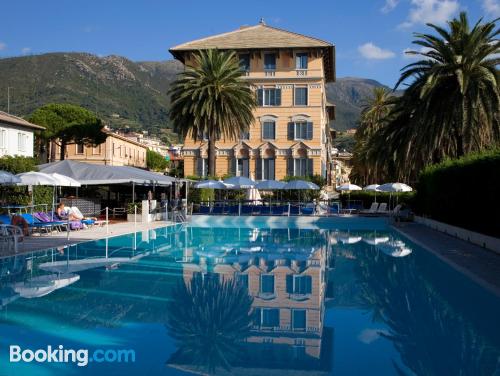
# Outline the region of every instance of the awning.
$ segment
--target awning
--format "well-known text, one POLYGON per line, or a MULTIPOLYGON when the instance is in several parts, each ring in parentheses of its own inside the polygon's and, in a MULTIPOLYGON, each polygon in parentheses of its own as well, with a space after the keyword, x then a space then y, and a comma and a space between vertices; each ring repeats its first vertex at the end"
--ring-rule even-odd
POLYGON ((78 181, 83 185, 96 185, 119 184, 124 184, 133 183, 143 185, 161 185, 165 186, 170 185, 176 181, 183 181, 183 180, 129 166, 117 166, 101 165, 68 160, 39 165, 39 171, 45 173, 56 173, 70 177, 78 181))

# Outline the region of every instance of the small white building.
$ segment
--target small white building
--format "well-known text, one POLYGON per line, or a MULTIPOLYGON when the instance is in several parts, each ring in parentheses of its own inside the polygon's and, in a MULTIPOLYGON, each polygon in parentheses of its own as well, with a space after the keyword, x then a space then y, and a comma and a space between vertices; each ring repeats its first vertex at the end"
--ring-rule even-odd
POLYGON ((0 157, 7 156, 17 156, 34 157, 34 132, 38 130, 44 130, 45 128, 31 123, 19 117, 0 111, 0 157))

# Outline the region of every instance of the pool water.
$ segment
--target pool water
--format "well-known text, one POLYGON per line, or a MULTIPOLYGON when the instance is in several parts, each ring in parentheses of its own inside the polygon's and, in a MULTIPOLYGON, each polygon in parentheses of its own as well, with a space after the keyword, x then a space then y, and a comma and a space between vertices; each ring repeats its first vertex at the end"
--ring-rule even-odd
POLYGON ((381 221, 364 219, 307 224, 286 221, 225 222, 219 219, 187 226, 173 226, 8 258, 0 259, 0 375, 90 374, 95 375, 180 375, 213 373, 227 375, 500 375, 500 299, 389 228, 381 221), (65 349, 132 349, 135 353, 135 362, 91 362, 82 368, 73 363, 8 362, 10 345, 33 350, 62 345, 65 349))

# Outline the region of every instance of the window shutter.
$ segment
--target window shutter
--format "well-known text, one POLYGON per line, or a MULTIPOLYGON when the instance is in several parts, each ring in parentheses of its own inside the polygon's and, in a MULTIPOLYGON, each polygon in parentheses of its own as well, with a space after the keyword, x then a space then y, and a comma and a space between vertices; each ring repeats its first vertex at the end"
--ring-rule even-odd
POLYGON ((287 175, 290 176, 294 176, 294 159, 292 158, 288 158, 287 161, 287 175))
POLYGON ((306 139, 308 140, 312 140, 313 136, 313 124, 312 122, 308 122, 307 125, 307 135, 306 139))
POLYGON ((257 89, 257 102, 259 106, 263 106, 263 89, 257 89))
POLYGON ((308 100, 308 88, 305 88, 304 92, 305 94, 304 102, 306 106, 309 105, 308 100))
POLYGON ((269 159, 268 162, 268 180, 274 180, 275 178, 275 159, 269 159))
POLYGON ((262 160, 261 158, 257 158, 256 161, 256 180, 262 180, 262 160))
POLYGON ((236 176, 236 166, 237 160, 235 156, 233 159, 232 157, 230 164, 231 162, 230 168, 231 174, 235 176, 236 176))
POLYGON ((203 176, 203 158, 199 157, 198 159, 197 157, 197 175, 201 177, 203 176))
POLYGON ((261 324, 261 309, 259 308, 255 308, 253 313, 254 319, 254 325, 256 325, 260 326, 261 324))
POLYGON ((287 276, 286 274, 286 292, 289 294, 293 294, 293 276, 292 274, 288 274, 287 276))
POLYGON ((281 89, 275 89, 275 105, 277 106, 281 106, 281 89))
POLYGON ((243 176, 245 177, 249 177, 249 161, 248 159, 244 159, 243 162, 243 176))
POLYGON ((311 294, 312 292, 312 277, 310 276, 304 276, 305 280, 305 293, 307 294, 311 294))
POLYGON ((293 122, 289 122, 288 125, 288 140, 294 140, 294 132, 295 124, 293 122))
POLYGON ((310 176, 314 174, 314 171, 313 166, 314 168, 313 162, 314 162, 312 158, 310 159, 308 159, 307 174, 308 175, 310 176))

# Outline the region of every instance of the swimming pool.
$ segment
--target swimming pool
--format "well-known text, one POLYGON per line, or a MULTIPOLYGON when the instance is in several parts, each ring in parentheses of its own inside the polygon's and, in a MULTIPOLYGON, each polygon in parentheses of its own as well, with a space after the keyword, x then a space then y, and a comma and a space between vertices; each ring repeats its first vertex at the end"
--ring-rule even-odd
POLYGON ((184 375, 215 370, 218 374, 284 375, 294 371, 296 375, 491 375, 500 372, 500 299, 477 285, 432 255, 390 229, 383 220, 351 218, 320 220, 261 217, 247 218, 200 217, 188 226, 173 226, 79 244, 64 248, 0 259, 0 375, 105 374, 184 375), (72 362, 8 362, 10 345, 33 350, 61 346, 65 349, 133 350, 135 361, 91 362, 81 367, 72 362))

